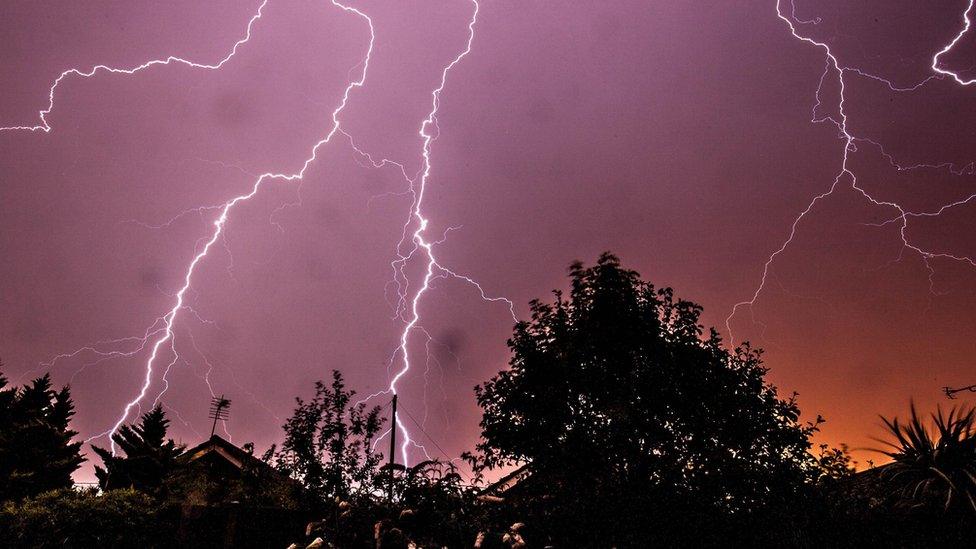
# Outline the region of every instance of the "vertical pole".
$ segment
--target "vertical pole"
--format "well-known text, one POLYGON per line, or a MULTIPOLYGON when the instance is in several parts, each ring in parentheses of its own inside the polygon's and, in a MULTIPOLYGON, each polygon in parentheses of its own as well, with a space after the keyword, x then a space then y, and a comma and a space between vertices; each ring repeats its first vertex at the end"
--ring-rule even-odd
POLYGON ((389 468, 390 476, 389 493, 388 495, 390 503, 392 503, 394 494, 394 472, 396 445, 396 440, 397 424, 396 420, 397 416, 397 396, 394 392, 392 399, 392 415, 390 443, 389 468))
POLYGON ((218 419, 220 416, 220 412, 222 407, 221 405, 224 399, 224 395, 222 394, 215 407, 214 412, 214 420, 211 434, 211 438, 214 436, 218 419))

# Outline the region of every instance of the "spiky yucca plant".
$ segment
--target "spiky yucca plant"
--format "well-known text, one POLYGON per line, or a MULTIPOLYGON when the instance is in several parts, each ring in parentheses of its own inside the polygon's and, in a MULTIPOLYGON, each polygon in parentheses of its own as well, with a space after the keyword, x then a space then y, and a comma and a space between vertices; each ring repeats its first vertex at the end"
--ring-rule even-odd
POLYGON ((890 420, 882 416, 888 434, 893 435, 894 440, 877 439, 889 447, 878 451, 892 458, 893 462, 882 469, 882 477, 894 487, 892 495, 901 502, 916 507, 935 502, 941 504, 946 511, 955 508, 965 509, 976 514, 976 409, 953 408, 945 415, 940 406, 931 417, 933 430, 928 430, 912 402, 910 409, 910 419, 905 423, 901 423, 896 416, 890 420))

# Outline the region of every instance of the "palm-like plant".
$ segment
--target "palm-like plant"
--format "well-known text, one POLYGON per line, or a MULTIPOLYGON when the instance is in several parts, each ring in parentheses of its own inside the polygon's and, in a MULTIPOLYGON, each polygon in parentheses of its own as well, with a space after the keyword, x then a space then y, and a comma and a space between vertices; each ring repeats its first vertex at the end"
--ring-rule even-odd
POLYGON ((894 440, 877 439, 891 448, 878 451, 892 458, 893 462, 882 469, 881 476, 895 487, 894 494, 900 501, 917 507, 933 502, 941 502, 946 512, 952 508, 964 508, 976 514, 976 409, 953 408, 945 415, 940 406, 932 417, 933 431, 927 429, 912 402, 910 409, 910 419, 904 424, 896 418, 882 418, 889 435, 893 435, 894 440))

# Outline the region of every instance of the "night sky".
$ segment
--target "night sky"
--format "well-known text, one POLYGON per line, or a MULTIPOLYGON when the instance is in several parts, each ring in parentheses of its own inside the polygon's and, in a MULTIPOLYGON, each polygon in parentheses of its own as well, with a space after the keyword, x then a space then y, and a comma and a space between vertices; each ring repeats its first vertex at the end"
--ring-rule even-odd
MULTIPOLYGON (((440 265, 480 286, 436 268, 407 341, 412 366, 398 384, 401 408, 425 427, 404 423, 435 458, 472 448, 479 431, 472 387, 506 366, 513 318, 504 296, 524 319, 528 302, 564 285, 567 264, 611 250, 645 277, 705 306, 704 321, 729 337, 765 348, 769 377, 785 395, 797 390, 805 415, 827 417, 821 440, 875 448, 880 415, 905 414, 911 398, 925 411, 944 399, 941 386, 975 384, 976 324, 976 198, 976 108, 976 29, 938 59, 957 79, 932 70, 932 58, 964 30, 967 1, 667 2, 663 1, 565 2, 481 1, 470 52, 449 71, 434 123, 428 124, 430 173, 423 179, 425 140, 420 132, 445 68, 465 50, 475 4, 468 1, 349 1, 363 16, 325 1, 269 0, 245 40, 217 71, 173 62, 129 73, 68 74, 57 85, 46 131, 0 131, 0 352, 7 377, 18 383, 49 370, 58 383, 70 383, 78 409, 74 425, 84 439, 109 430, 142 386, 153 343, 161 338, 191 262, 211 238, 225 202, 250 192, 261 173, 297 174, 337 117, 340 126, 298 180, 266 179, 253 197, 232 207, 221 233, 197 265, 168 340, 159 348, 142 411, 161 393, 177 438, 192 445, 208 434, 211 390, 234 400, 227 430, 237 444, 253 440, 260 450, 277 439, 296 395, 309 396, 314 381, 339 368, 362 395, 384 390, 403 363, 398 347, 429 260, 423 249, 397 264, 398 253, 409 252, 419 219, 410 215, 422 179, 424 232, 440 265), (370 27, 376 32, 369 64, 370 27)), ((173 55, 199 64, 216 65, 244 38, 259 1, 87 2, 9 0, 0 7, 0 126, 40 126, 52 84, 65 70, 106 66, 128 69, 173 55)), ((77 477, 90 478, 90 462, 77 477)))

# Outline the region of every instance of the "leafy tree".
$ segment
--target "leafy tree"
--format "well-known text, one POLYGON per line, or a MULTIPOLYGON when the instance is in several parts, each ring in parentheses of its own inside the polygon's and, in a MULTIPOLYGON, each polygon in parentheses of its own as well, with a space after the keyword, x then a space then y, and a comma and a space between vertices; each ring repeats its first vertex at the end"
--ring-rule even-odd
POLYGON ((161 406, 157 406, 142 415, 138 424, 123 425, 111 438, 125 456, 113 455, 111 451, 93 446, 93 450, 103 460, 104 468, 96 466, 96 476, 102 489, 133 488, 149 493, 157 493, 163 485, 167 477, 178 469, 178 457, 185 448, 166 438, 169 422, 161 406))
POLYGON ((373 443, 384 422, 378 406, 368 410, 364 403, 354 404, 352 400, 356 393, 352 390, 347 390, 341 373, 334 369, 331 385, 320 381, 315 384, 315 395, 308 402, 296 397, 297 406, 292 416, 284 423, 285 439, 280 448, 273 447, 265 454, 266 460, 273 463, 276 468, 298 480, 310 491, 323 501, 348 500, 371 495, 376 489, 374 481, 382 455, 373 451, 373 443))
POLYGON ((571 288, 568 299, 556 290, 554 303, 531 302, 531 321, 518 323, 508 344, 512 352, 510 367, 476 388, 477 401, 483 410, 481 441, 477 445, 478 455, 470 457, 479 471, 528 463, 532 473, 523 490, 537 493, 530 511, 548 524, 552 537, 569 536, 572 542, 608 546, 645 544, 650 536, 668 537, 667 529, 684 528, 683 535, 723 534, 717 521, 769 516, 770 511, 802 498, 805 487, 819 476, 808 438, 818 425, 801 423, 795 397, 780 399, 774 386, 766 382, 760 351, 746 344, 728 352, 713 328, 705 338, 698 304, 676 298, 671 288, 657 290, 633 271, 622 268, 617 257, 606 252, 592 268, 575 262, 569 269, 571 288))
POLYGON ((22 388, 9 388, 7 379, 0 374, 0 500, 17 499, 72 485, 71 475, 84 460, 80 454, 81 442, 71 442, 77 433, 67 427, 75 411, 67 385, 58 391, 53 390, 49 374, 38 378, 22 388))
POLYGON ((945 511, 976 513, 976 409, 952 409, 945 415, 940 407, 932 416, 933 432, 929 430, 911 403, 909 420, 902 424, 897 417, 890 419, 882 418, 889 435, 893 436, 893 441, 883 441, 890 449, 880 451, 894 460, 880 470, 881 480, 891 488, 891 495, 897 505, 920 506, 936 506, 945 511))

